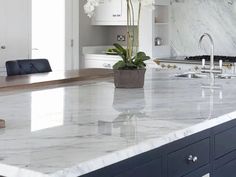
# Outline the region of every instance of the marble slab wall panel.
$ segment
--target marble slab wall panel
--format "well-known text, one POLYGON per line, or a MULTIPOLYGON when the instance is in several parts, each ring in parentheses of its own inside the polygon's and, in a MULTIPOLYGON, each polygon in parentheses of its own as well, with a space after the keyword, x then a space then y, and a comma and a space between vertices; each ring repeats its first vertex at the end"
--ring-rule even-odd
POLYGON ((214 39, 215 47, 215 54, 219 55, 236 56, 236 0, 176 0, 172 0, 171 5, 171 36, 172 56, 189 56, 194 55, 209 54, 210 52, 209 42, 205 39, 203 43, 203 50, 199 49, 198 42, 201 35, 206 32, 212 35, 214 39))

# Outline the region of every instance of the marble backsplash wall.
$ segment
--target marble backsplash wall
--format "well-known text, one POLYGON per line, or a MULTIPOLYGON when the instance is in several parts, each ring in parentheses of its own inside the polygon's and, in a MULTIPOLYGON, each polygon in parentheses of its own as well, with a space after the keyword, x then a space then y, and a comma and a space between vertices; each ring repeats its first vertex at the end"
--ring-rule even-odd
POLYGON ((172 56, 187 56, 209 54, 210 52, 209 48, 209 43, 207 39, 204 40, 203 49, 199 49, 198 42, 201 35, 206 32, 212 35, 215 45, 215 54, 218 55, 236 56, 236 0, 172 0, 171 7, 171 27, 170 32, 172 51, 172 56))

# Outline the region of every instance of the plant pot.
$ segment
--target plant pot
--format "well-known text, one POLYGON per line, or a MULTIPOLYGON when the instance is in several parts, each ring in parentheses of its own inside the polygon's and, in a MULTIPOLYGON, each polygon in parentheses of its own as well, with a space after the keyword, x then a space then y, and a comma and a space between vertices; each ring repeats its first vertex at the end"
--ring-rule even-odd
POLYGON ((116 88, 143 88, 144 84, 145 75, 146 69, 138 69, 134 70, 114 70, 114 83, 116 88))

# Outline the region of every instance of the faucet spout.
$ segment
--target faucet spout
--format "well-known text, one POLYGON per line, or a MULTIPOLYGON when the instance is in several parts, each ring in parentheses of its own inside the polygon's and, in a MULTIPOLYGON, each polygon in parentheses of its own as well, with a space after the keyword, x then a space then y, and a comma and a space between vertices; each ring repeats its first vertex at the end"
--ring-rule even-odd
POLYGON ((210 70, 213 71, 214 69, 214 42, 212 36, 208 33, 204 33, 200 38, 199 43, 199 47, 201 47, 202 42, 205 37, 208 37, 210 41, 211 45, 210 48, 211 46, 211 50, 210 63, 210 70))

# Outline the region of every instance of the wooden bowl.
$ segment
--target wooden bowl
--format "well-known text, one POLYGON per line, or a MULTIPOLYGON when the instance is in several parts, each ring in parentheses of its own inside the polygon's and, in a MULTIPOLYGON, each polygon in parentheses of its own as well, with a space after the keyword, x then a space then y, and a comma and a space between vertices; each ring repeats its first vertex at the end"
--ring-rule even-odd
POLYGON ((0 129, 3 128, 5 128, 5 120, 0 119, 0 129))

